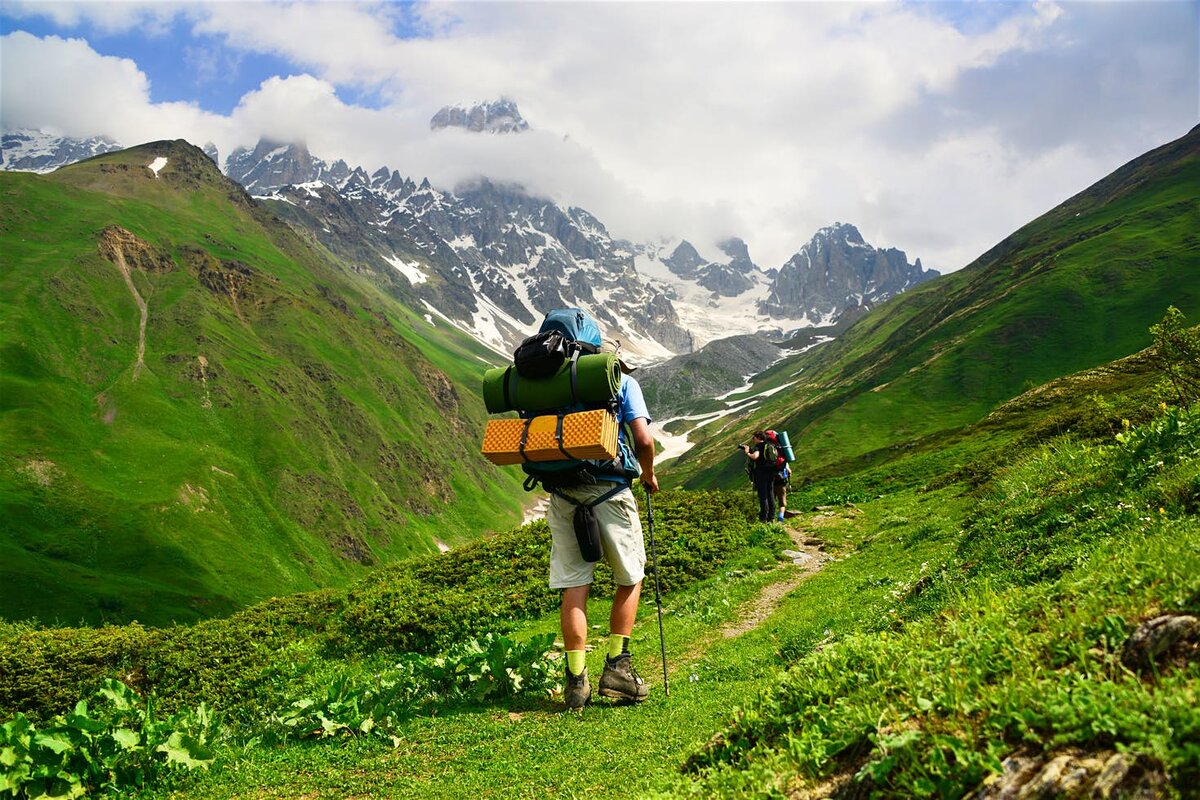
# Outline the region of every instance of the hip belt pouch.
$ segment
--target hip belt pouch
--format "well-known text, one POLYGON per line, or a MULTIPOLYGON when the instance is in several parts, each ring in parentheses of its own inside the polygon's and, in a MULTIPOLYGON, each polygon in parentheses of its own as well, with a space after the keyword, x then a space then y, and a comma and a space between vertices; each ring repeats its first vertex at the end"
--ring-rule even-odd
POLYGON ((620 492, 629 488, 629 484, 619 483, 591 502, 580 502, 555 490, 550 492, 575 506, 573 517, 573 527, 582 558, 589 563, 594 563, 602 558, 602 550, 600 536, 600 523, 594 508, 620 492))
POLYGON ((581 504, 575 508, 573 518, 574 530, 582 558, 589 563, 597 562, 602 556, 600 537, 599 522, 594 508, 587 504, 581 504))

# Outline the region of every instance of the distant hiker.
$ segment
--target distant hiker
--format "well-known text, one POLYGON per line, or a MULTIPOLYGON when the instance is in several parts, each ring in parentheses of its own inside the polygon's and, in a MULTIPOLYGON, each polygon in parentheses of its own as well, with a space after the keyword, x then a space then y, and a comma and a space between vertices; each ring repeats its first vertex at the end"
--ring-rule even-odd
POLYGON ((759 522, 771 522, 776 520, 775 505, 775 480, 780 466, 778 462, 782 457, 779 453, 777 445, 767 439, 766 432, 760 430, 753 432, 753 445, 739 445, 749 460, 753 462, 752 478, 760 502, 759 522))
POLYGON ((778 521, 784 521, 785 515, 787 496, 787 490, 791 475, 790 467, 785 463, 783 467, 776 471, 773 486, 774 497, 778 521))

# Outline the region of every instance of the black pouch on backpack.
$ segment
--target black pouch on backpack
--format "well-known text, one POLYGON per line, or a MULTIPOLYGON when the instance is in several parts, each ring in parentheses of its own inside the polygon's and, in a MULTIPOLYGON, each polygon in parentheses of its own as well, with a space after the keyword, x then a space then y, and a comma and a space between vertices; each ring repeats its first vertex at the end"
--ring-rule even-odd
POLYGON ((592 563, 598 561, 602 555, 601 551, 599 521, 593 507, 582 503, 575 508, 573 519, 574 530, 583 560, 592 563))
POLYGON ((514 352, 514 364, 518 374, 523 378, 534 380, 550 377, 556 374, 568 357, 568 342, 561 332, 552 330, 534 335, 524 340, 514 352))

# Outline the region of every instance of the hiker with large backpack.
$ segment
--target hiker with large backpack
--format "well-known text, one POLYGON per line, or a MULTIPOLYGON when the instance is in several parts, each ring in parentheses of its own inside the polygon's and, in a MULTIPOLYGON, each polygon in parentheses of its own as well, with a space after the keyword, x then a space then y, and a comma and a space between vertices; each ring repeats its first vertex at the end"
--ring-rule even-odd
POLYGON ((600 696, 634 702, 645 701, 649 689, 633 667, 629 646, 645 574, 646 550, 632 483, 638 477, 649 495, 659 491, 654 469, 655 442, 648 426, 651 420, 639 383, 628 374, 629 369, 612 355, 600 364, 601 334, 597 322, 580 309, 563 309, 549 312, 539 333, 523 342, 514 355, 514 365, 503 373, 492 371, 485 375, 484 392, 489 411, 517 410, 525 424, 520 443, 521 463, 528 476, 526 488, 532 490, 539 482, 551 495, 546 519, 551 532, 549 588, 562 591, 560 617, 566 660, 564 698, 568 708, 582 708, 592 696, 585 660, 588 626, 586 607, 597 560, 603 559, 611 568, 616 589, 609 616, 608 650, 598 687, 600 696), (617 427, 615 456, 607 458, 573 457, 570 424, 563 421, 582 412, 606 414, 617 427), (546 460, 534 460, 528 449, 549 439, 562 455, 551 453, 546 460), (539 434, 535 420, 548 420, 550 436, 539 434))
POLYGON ((781 522, 785 520, 785 516, 787 501, 787 491, 791 476, 791 471, 789 466, 786 462, 781 469, 777 469, 773 487, 777 518, 781 522))
POLYGON ((776 520, 775 499, 775 481, 779 470, 785 462, 778 443, 769 439, 765 431, 758 430, 753 433, 753 445, 738 445, 753 464, 753 482, 760 503, 759 522, 771 522, 776 520))

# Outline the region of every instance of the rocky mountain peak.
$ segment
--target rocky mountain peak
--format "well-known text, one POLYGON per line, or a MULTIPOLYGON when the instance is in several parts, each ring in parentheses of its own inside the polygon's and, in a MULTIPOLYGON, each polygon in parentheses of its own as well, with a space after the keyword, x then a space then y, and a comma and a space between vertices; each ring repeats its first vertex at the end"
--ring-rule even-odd
POLYGON ((775 317, 805 317, 815 324, 830 324, 848 310, 877 304, 938 275, 936 271, 923 269, 919 259, 911 265, 905 253, 895 248, 877 249, 866 242, 855 226, 843 222, 822 228, 781 268, 766 299, 759 306, 760 312, 775 317))
POLYGON ((47 173, 66 165, 101 154, 121 149, 121 145, 108 137, 100 136, 83 139, 63 137, 36 130, 22 130, 5 131, 0 139, 0 169, 15 171, 47 173))
MULTIPOLYGON (((380 275, 390 290, 456 323, 495 347, 511 349, 549 307, 574 304, 589 308, 635 351, 653 357, 692 350, 698 336, 705 341, 728 325, 712 326, 712 320, 737 317, 745 330, 822 325, 852 308, 864 309, 937 274, 907 260, 902 251, 873 249, 854 226, 839 222, 821 229, 783 268, 763 270, 753 263, 746 241, 734 236, 716 244, 720 254, 712 262, 683 240, 664 258, 656 247, 618 240, 588 211, 532 196, 519 186, 480 179, 472 186, 440 191, 427 179, 415 180, 381 166, 371 174, 340 159, 329 163, 311 154, 304 143, 261 140, 252 148, 238 148, 225 159, 225 174, 260 199, 282 201, 274 207, 281 217, 311 230, 328 247, 349 260, 357 272, 380 275)), ((504 100, 467 109, 444 109, 447 122, 484 131, 505 129, 504 116, 519 130, 528 129, 514 103, 504 100)), ((2 168, 17 169, 16 156, 34 149, 65 152, 73 142, 42 132, 5 132, 2 168)), ((174 158, 166 179, 183 180, 201 172, 180 170, 174 158)), ((207 145, 203 152, 211 169, 216 149, 207 145)), ((95 154, 84 148, 72 161, 95 154)), ((120 149, 118 145, 98 140, 92 144, 120 149)))
POLYGON ((304 183, 323 179, 331 179, 328 166, 319 159, 314 159, 304 143, 283 143, 262 138, 253 149, 238 147, 226 159, 224 172, 232 179, 254 194, 287 185, 304 183))
POLYGON ((662 259, 672 273, 684 278, 694 278, 697 269, 705 265, 706 261, 687 240, 682 240, 673 251, 671 255, 662 259))
POLYGON ((430 122, 431 131, 454 127, 474 132, 483 132, 495 134, 518 133, 529 129, 529 125, 522 117, 515 102, 507 98, 503 98, 494 101, 478 103, 468 108, 460 105, 442 107, 433 117, 430 122))
POLYGON ((858 229, 853 224, 838 222, 820 229, 814 236, 814 240, 820 240, 850 244, 863 245, 865 241, 858 229))
POLYGON ((750 273, 758 268, 750 258, 748 246, 741 238, 732 237, 717 244, 719 249, 730 258, 727 267, 742 273, 750 273))

